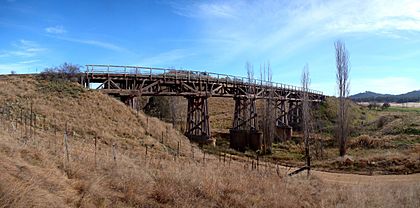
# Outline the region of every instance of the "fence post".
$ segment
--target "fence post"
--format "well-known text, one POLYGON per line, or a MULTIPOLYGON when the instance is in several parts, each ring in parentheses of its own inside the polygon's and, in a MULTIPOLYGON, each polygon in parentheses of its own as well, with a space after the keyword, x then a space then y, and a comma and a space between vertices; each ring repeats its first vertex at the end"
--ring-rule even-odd
POLYGON ((112 148, 113 159, 116 166, 117 165, 116 158, 116 145, 113 141, 112 148))
POLYGON ((204 152, 203 157, 203 165, 205 165, 205 158, 206 152, 204 150, 203 154, 204 152))
POLYGON ((194 149, 193 145, 191 145, 192 157, 193 161, 194 159, 194 155, 195 157, 194 153, 194 149))
POLYGON ((259 160, 259 155, 257 153, 257 160, 256 165, 256 169, 258 172, 259 160))
POLYGON ((34 116, 34 121, 33 134, 34 140, 36 136, 36 134, 37 123, 36 120, 37 122, 37 117, 35 113, 34 116))
POLYGON ((148 134, 149 118, 146 114, 146 134, 148 134))
POLYGON ((32 140, 33 132, 33 102, 31 102, 30 105, 30 115, 29 120, 30 118, 29 129, 29 135, 31 136, 29 136, 32 140))
POLYGON ((94 149, 95 147, 94 152, 94 162, 95 168, 96 170, 97 164, 97 138, 95 135, 94 140, 94 149))
POLYGON ((180 154, 180 141, 178 141, 177 150, 177 155, 179 158, 180 154))
POLYGON ((64 141, 65 155, 66 159, 65 160, 65 164, 64 168, 67 169, 69 165, 69 155, 68 146, 68 142, 67 131, 65 131, 64 136, 64 141))

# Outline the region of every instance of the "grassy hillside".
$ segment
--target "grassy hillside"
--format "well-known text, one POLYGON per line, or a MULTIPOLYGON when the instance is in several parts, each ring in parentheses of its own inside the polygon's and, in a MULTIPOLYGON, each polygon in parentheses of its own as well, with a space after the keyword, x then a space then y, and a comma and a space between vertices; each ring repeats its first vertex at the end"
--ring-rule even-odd
POLYGON ((395 102, 399 103, 414 102, 419 102, 420 100, 420 90, 417 90, 398 95, 382 94, 367 91, 363 93, 359 93, 351 96, 349 98, 355 101, 360 102, 395 102))
POLYGON ((332 206, 355 207, 365 206, 374 207, 395 206, 418 207, 419 201, 420 183, 389 183, 381 184, 371 183, 342 185, 326 181, 317 177, 307 179, 304 175, 295 177, 285 177, 287 170, 269 163, 260 163, 258 170, 251 170, 250 163, 236 159, 222 164, 215 156, 205 155, 169 124, 133 111, 116 100, 100 93, 83 89, 76 84, 51 82, 30 77, 2 76, 0 80, 0 189, 0 207, 319 207, 332 206), (64 135, 67 131, 67 143, 64 135), (178 144, 180 149, 178 156, 178 144))
MULTIPOLYGON (((385 110, 370 110, 366 107, 360 106, 354 103, 350 105, 351 124, 350 136, 348 144, 348 153, 352 159, 352 164, 342 164, 338 159, 337 143, 334 137, 335 120, 337 113, 338 99, 330 97, 314 112, 313 124, 315 133, 311 137, 311 155, 314 167, 322 170, 348 172, 367 174, 379 173, 384 174, 403 174, 420 172, 420 160, 419 156, 420 148, 420 114, 414 110, 404 111, 392 107, 385 110)), ((217 139, 217 147, 207 147, 208 151, 213 153, 224 152, 256 158, 255 152, 249 151, 242 153, 229 149, 229 141, 227 132, 231 125, 233 110, 233 100, 218 98, 211 98, 209 102, 210 119, 214 127, 213 132, 217 139)), ((292 140, 273 145, 273 154, 264 156, 260 159, 276 162, 284 165, 299 166, 304 165, 304 148, 300 133, 295 131, 292 140)))

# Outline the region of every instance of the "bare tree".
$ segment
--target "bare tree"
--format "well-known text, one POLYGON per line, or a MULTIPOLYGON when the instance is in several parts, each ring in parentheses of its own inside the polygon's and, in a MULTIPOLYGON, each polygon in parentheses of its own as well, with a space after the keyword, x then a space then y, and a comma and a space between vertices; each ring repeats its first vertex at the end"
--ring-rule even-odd
POLYGON ((245 66, 247 71, 248 82, 250 82, 251 83, 254 79, 254 71, 253 66, 250 62, 246 62, 245 66))
POLYGON ((265 81, 265 89, 267 92, 268 97, 266 101, 265 105, 263 109, 264 111, 264 115, 261 122, 262 123, 263 135, 264 153, 271 153, 272 149, 271 145, 273 141, 274 124, 275 124, 274 114, 272 112, 273 107, 272 106, 273 99, 272 82, 272 70, 269 62, 266 64, 265 62, 263 66, 260 66, 260 73, 261 79, 265 81))
POLYGON ((306 64, 303 69, 301 78, 302 90, 301 98, 302 100, 302 129, 305 148, 306 168, 307 166, 308 176, 310 173, 310 164, 311 166, 310 160, 310 156, 309 152, 310 150, 309 143, 311 127, 311 115, 309 103, 308 91, 310 83, 309 70, 308 64, 306 64))
POLYGON ((256 125, 255 121, 256 123, 255 117, 256 119, 256 107, 255 102, 256 98, 254 80, 254 69, 252 64, 248 62, 247 61, 245 66, 247 71, 248 83, 249 83, 248 94, 253 95, 253 96, 248 97, 249 107, 247 111, 246 112, 246 116, 245 114, 244 119, 249 120, 248 125, 246 128, 249 130, 249 129, 253 129, 255 130, 256 125))
POLYGON ((337 139, 339 143, 339 155, 343 157, 346 153, 346 146, 349 129, 349 103, 347 99, 349 92, 349 55, 344 42, 339 40, 335 42, 336 69, 337 68, 336 74, 336 78, 339 95, 339 102, 337 120, 337 126, 336 133, 337 139))

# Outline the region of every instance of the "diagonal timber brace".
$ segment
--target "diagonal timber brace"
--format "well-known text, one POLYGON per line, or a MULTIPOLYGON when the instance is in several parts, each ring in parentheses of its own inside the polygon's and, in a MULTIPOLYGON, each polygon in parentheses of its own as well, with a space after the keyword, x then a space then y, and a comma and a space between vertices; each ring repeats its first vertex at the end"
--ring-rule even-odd
POLYGON ((301 126, 302 107, 302 103, 298 101, 291 101, 291 100, 288 102, 289 104, 288 123, 293 129, 300 130, 301 126))
POLYGON ((256 108, 256 100, 255 98, 247 97, 243 96, 245 97, 234 97, 235 103, 234 119, 233 124, 233 129, 238 130, 255 130, 256 128, 256 121, 257 117, 256 108))
POLYGON ((208 97, 204 96, 187 96, 188 103, 187 120, 187 127, 185 135, 192 140, 202 141, 206 141, 210 139, 210 129, 208 109, 208 97))

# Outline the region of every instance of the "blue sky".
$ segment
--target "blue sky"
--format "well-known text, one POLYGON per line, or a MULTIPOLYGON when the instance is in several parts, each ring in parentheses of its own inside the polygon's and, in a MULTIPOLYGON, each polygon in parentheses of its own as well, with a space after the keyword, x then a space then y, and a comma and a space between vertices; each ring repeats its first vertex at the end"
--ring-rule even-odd
POLYGON ((351 69, 351 94, 368 90, 383 93, 397 94, 420 89, 420 1, 416 0, 333 0, 329 1, 311 0, 278 1, 272 0, 195 1, 191 0, 170 1, 134 1, 100 0, 96 1, 22 0, 0 0, 0 74, 6 74, 13 70, 19 73, 38 72, 45 68, 68 62, 81 65, 90 64, 113 64, 179 68, 207 71, 246 76, 245 63, 249 60, 254 66, 255 74, 259 74, 260 65, 269 62, 273 72, 273 81, 290 84, 299 85, 302 69, 306 63, 310 66, 311 88, 323 91, 331 96, 336 94, 335 74, 334 41, 339 39, 345 42, 350 55, 351 69))

